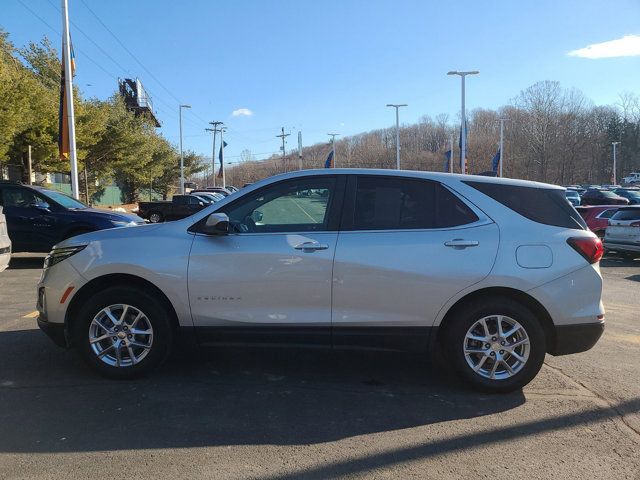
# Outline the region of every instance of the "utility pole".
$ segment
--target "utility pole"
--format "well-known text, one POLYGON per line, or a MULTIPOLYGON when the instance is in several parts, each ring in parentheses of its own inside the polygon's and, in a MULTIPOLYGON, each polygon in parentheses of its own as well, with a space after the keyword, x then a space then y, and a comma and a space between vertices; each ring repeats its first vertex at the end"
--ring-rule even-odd
POLYGON ((394 107, 396 112, 396 169, 400 170, 400 149, 399 126, 399 108, 409 106, 406 104, 387 104, 386 107, 394 107))
POLYGON ((285 134, 284 131, 284 127, 281 128, 281 133, 280 135, 276 135, 276 137, 281 138, 282 142, 282 148, 281 146, 282 152, 282 154, 283 166, 284 164, 286 152, 285 149, 285 138, 289 136, 291 134, 285 134))
POLYGON ((180 104, 179 107, 179 127, 180 139, 179 143, 180 147, 180 191, 183 196, 185 193, 185 189, 184 185, 185 181, 184 174, 184 168, 183 145, 182 120, 182 108, 191 108, 191 105, 184 105, 180 104))
POLYGON ((461 172, 467 175, 466 150, 466 124, 465 101, 465 79, 467 75, 475 75, 481 73, 478 71, 449 71, 446 75, 457 75, 461 77, 461 172))
POLYGON ((224 126, 220 128, 221 141, 220 154, 220 160, 221 166, 220 166, 222 174, 222 187, 226 189, 226 174, 224 166, 224 146, 223 133, 227 130, 224 126))
POLYGON ((28 184, 32 186, 32 149, 31 145, 28 145, 28 184))
POLYGON ((298 166, 299 170, 302 170, 302 162, 303 158, 302 147, 302 133, 300 130, 298 133, 298 166))
POLYGON ((215 163, 216 138, 216 135, 219 130, 218 127, 223 125, 223 122, 219 121, 213 121, 208 123, 214 127, 211 129, 205 127, 205 131, 209 131, 213 133, 212 156, 212 176, 213 186, 216 186, 215 163))
POLYGON ((509 119, 504 118, 499 119, 500 125, 500 132, 499 155, 499 177, 503 178, 503 170, 504 148, 504 122, 509 119))
POLYGON ((337 161, 335 143, 335 137, 341 135, 337 133, 328 133, 327 135, 331 137, 332 148, 333 156, 333 160, 334 168, 337 168, 337 161))
POLYGON ((75 199, 79 199, 78 171, 75 130, 75 125, 73 95, 72 67, 71 62, 70 39, 69 28, 68 5, 68 0, 61 0, 61 9, 63 24, 63 49, 62 53, 63 57, 65 82, 65 95, 68 119, 69 147, 69 152, 71 167, 71 176, 72 194, 75 199))
POLYGON ((612 142, 613 150, 613 168, 612 183, 613 185, 617 185, 617 179, 616 170, 617 166, 616 149, 617 145, 621 143, 619 141, 617 142, 612 142))

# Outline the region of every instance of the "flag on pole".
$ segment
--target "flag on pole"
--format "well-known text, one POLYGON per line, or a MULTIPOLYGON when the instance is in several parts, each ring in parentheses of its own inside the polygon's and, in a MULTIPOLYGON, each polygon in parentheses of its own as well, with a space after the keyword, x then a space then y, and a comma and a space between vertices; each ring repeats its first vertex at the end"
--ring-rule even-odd
POLYGON ((449 150, 444 153, 445 158, 444 169, 443 171, 445 172, 449 172, 450 170, 450 164, 452 157, 452 150, 449 150))
MULTIPOLYGON (((61 65, 60 101, 59 99, 59 133, 58 137, 59 159, 68 159, 70 154, 69 124, 68 123, 68 108, 66 96, 65 67, 64 56, 63 54, 61 65)), ((71 42, 70 48, 71 67, 72 77, 74 76, 76 67, 75 62, 75 56, 73 46, 71 42)))
POLYGON ((219 150, 219 155, 220 167, 219 171, 217 175, 218 178, 222 178, 224 175, 224 166, 223 149, 228 145, 225 140, 224 142, 223 140, 223 146, 222 144, 219 150))
POLYGON ((325 168, 332 168, 334 167, 333 150, 333 148, 328 155, 326 160, 325 163, 325 168))
POLYGON ((492 160, 492 171, 497 174, 501 160, 501 152, 499 148, 498 149, 492 160))

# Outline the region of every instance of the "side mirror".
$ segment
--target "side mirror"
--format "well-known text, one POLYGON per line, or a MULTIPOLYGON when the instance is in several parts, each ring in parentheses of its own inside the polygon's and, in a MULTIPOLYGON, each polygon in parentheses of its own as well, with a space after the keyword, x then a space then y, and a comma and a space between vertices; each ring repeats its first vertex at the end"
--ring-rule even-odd
POLYGON ((258 223, 262 221, 263 217, 263 212, 262 212, 259 210, 254 210, 251 215, 252 220, 256 223, 258 223))
POLYGON ((202 231, 207 234, 216 235, 223 235, 229 233, 229 219, 226 213, 213 213, 208 216, 202 231))

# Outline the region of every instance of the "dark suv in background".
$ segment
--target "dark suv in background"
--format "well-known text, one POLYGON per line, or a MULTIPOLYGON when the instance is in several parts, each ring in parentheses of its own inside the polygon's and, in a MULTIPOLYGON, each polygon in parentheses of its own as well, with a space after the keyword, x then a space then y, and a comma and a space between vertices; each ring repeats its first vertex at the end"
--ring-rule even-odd
POLYGON ((13 252, 49 252, 54 245, 67 238, 89 232, 103 229, 138 225, 145 223, 143 219, 135 215, 108 211, 90 208, 81 202, 58 191, 11 182, 1 181, 0 186, 0 204, 3 208, 13 252))

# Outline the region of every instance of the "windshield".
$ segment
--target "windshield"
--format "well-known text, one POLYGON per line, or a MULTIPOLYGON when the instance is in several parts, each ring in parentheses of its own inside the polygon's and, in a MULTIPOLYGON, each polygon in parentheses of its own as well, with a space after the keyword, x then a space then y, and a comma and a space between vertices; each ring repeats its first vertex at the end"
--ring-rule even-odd
POLYGON ((579 197, 579 196, 578 192, 570 190, 567 190, 566 192, 566 196, 569 197, 579 197))
POLYGON ((602 196, 609 198, 613 198, 618 197, 618 195, 610 191, 604 190, 599 191, 601 192, 602 196))
POLYGON ((60 192, 49 190, 41 190, 40 193, 59 204, 65 208, 70 209, 83 209, 88 208, 85 204, 67 195, 60 192))

